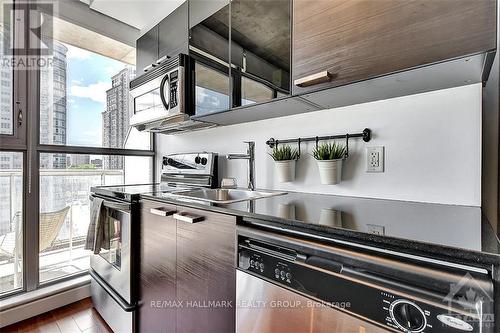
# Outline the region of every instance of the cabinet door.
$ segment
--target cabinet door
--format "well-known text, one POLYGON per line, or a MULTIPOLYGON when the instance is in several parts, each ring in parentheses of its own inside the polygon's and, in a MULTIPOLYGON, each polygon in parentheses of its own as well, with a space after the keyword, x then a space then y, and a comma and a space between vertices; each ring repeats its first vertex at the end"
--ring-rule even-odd
POLYGON ((231 60, 235 67, 234 84, 240 88, 238 99, 233 104, 237 106, 270 101, 275 98, 290 95, 291 27, 291 0, 256 0, 252 1, 244 0, 232 0, 231 5, 231 60))
POLYGON ((145 68, 155 62, 158 58, 158 26, 156 26, 150 30, 143 35, 137 40, 136 45, 136 69, 137 75, 143 74, 145 68))
POLYGON ((158 58, 165 56, 173 57, 180 53, 188 54, 188 2, 186 1, 169 15, 159 23, 159 44, 158 49, 159 51, 158 58))
POLYGON ((224 4, 224 1, 215 1, 209 6, 206 5, 207 1, 199 0, 190 2, 193 8, 191 24, 198 23, 192 26, 190 30, 190 54, 195 60, 195 111, 196 115, 202 115, 214 112, 228 110, 230 107, 230 96, 229 59, 229 5, 224 6, 213 14, 199 22, 204 16, 210 14, 202 9, 213 11, 224 4))
POLYGON ((175 206, 153 201, 143 200, 141 211, 140 287, 139 331, 147 333, 175 332, 176 310, 174 304, 176 297, 176 222, 171 215, 175 210, 175 206), (159 216, 163 210, 167 216, 159 216))
POLYGON ((236 217, 179 207, 179 212, 194 216, 200 216, 205 219, 196 223, 189 223, 181 220, 177 220, 177 297, 184 305, 177 313, 177 332, 223 333, 235 331, 235 300, 236 288, 235 273, 236 255, 235 251, 236 233, 236 217))
POLYGON ((231 2, 228 0, 213 0, 209 1, 203 0, 189 0, 189 28, 192 28, 211 16, 216 13, 221 9, 227 6, 231 2))
POLYGON ((410 68, 496 48, 496 1, 492 0, 471 1, 467 0, 441 0, 437 1, 421 0, 294 0, 293 17, 293 92, 298 93, 350 83, 410 68), (297 80, 304 81, 301 85, 306 87, 299 87, 297 80), (324 73, 329 72, 329 80, 324 73))

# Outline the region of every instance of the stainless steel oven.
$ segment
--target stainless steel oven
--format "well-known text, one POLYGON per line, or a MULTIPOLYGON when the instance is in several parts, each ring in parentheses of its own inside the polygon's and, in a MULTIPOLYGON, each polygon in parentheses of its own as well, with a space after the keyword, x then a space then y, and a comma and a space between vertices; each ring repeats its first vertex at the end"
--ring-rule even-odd
MULTIPOLYGON (((94 305, 112 329, 116 332, 133 332, 135 317, 135 294, 133 278, 132 237, 132 203, 124 201, 106 198, 103 203, 106 214, 104 224, 108 237, 105 237, 105 243, 98 254, 92 254, 90 258, 91 290, 94 305)), ((91 199, 96 197, 91 195, 91 199)))

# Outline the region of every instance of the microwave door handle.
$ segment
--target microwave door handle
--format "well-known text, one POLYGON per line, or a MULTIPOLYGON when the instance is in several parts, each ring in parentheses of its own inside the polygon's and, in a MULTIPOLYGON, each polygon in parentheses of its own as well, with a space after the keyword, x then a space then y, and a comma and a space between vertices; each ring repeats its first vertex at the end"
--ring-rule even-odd
MULTIPOLYGON (((165 98, 165 86, 168 82, 169 84, 169 76, 167 72, 163 78, 160 84, 160 94, 161 100, 166 110, 169 110, 169 104, 167 100, 165 98)), ((168 94, 170 94, 170 89, 168 88, 169 89, 168 94)))

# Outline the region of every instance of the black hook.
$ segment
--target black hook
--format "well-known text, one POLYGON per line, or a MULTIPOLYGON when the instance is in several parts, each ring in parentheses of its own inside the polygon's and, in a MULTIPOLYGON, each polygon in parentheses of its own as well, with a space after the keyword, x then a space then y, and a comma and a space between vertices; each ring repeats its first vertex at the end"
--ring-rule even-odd
POLYGON ((279 140, 276 140, 275 143, 275 148, 277 149, 278 148, 279 140))
POLYGON ((318 143, 319 139, 317 135, 315 138, 316 149, 318 149, 318 143))
POLYGON ((346 136, 346 148, 345 157, 346 159, 349 155, 349 148, 348 144, 349 140, 349 133, 347 133, 346 136))
POLYGON ((297 158, 300 158, 301 152, 301 139, 299 136, 298 141, 298 154, 297 158))

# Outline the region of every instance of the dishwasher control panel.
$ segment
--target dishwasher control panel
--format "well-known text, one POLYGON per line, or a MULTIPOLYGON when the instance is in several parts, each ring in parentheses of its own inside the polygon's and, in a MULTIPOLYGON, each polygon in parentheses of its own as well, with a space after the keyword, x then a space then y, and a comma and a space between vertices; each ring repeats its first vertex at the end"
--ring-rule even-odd
POLYGON ((321 258, 301 258, 293 254, 263 247, 240 243, 238 250, 238 268, 259 278, 309 297, 318 303, 335 308, 348 313, 363 317, 382 326, 397 331, 409 333, 426 333, 493 332, 493 327, 489 330, 482 324, 479 313, 462 311, 456 307, 449 307, 445 300, 428 299, 416 294, 412 297, 395 289, 389 284, 368 282, 346 273, 342 266, 333 264, 321 258))

